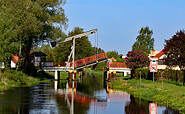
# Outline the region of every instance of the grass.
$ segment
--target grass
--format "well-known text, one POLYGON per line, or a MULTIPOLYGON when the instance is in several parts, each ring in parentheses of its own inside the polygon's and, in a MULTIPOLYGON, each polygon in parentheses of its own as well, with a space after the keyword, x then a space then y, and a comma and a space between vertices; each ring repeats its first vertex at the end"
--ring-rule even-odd
MULTIPOLYGON (((121 90, 126 91, 136 97, 138 97, 142 98, 146 100, 153 101, 161 105, 164 105, 169 107, 173 109, 177 109, 185 113, 185 88, 184 86, 180 86, 173 84, 172 84, 165 82, 163 84, 163 89, 162 86, 162 82, 158 81, 156 81, 154 82, 150 80, 146 80, 142 79, 140 84, 140 80, 134 80, 136 79, 129 80, 125 80, 122 78, 116 78, 118 79, 113 81, 109 84, 115 89, 117 89, 121 90)), ((125 76, 124 78, 126 78, 125 76)))
POLYGON ((33 85, 39 83, 39 82, 48 81, 47 79, 52 77, 44 72, 39 72, 37 73, 37 77, 35 77, 29 76, 25 74, 21 71, 7 69, 3 69, 1 70, 0 71, 0 91, 6 90, 12 87, 25 87, 33 85))

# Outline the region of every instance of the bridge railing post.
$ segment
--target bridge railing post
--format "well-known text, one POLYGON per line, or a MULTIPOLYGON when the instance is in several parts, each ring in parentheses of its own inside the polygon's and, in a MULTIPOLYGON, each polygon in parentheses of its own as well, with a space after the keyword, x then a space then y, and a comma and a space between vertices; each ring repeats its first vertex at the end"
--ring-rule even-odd
POLYGON ((111 81, 111 71, 108 71, 108 81, 111 81))
POLYGON ((74 80, 76 80, 76 76, 77 70, 74 70, 74 80))
POLYGON ((69 70, 68 75, 69 76, 69 80, 72 80, 72 70, 69 70))
POLYGON ((116 71, 113 71, 114 79, 116 78, 116 71))
POLYGON ((55 70, 55 80, 58 80, 58 72, 59 71, 55 70))

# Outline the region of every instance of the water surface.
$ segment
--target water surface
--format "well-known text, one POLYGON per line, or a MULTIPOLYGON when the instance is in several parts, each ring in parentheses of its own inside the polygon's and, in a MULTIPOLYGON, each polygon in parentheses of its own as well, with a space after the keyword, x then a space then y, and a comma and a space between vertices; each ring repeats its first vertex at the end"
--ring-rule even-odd
MULTIPOLYGON (((44 82, 39 84, 32 87, 13 88, 9 90, 0 92, 0 114, 6 113, 15 114, 29 114, 27 113, 34 114, 73 114, 149 114, 149 102, 138 98, 135 98, 131 95, 125 92, 115 90, 110 87, 108 87, 102 76, 95 76, 90 75, 82 77, 84 78, 76 81, 70 81, 66 80, 54 81, 44 82)), ((157 106, 157 110, 158 114, 176 114, 179 112, 163 106, 157 106)))

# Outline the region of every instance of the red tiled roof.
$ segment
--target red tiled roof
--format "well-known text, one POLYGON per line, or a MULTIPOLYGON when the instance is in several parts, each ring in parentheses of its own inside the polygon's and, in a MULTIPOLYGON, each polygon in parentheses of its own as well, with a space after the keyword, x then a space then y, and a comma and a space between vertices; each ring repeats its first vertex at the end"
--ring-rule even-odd
POLYGON ((164 55, 167 50, 164 48, 164 49, 154 56, 154 57, 159 58, 163 55, 164 55))
POLYGON ((13 55, 12 60, 15 64, 18 60, 19 58, 17 55, 13 55))

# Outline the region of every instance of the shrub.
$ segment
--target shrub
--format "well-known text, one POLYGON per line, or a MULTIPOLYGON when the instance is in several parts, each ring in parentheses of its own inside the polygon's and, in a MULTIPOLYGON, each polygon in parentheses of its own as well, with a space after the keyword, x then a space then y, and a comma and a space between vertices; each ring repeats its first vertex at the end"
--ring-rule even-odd
POLYGON ((139 69, 135 69, 135 73, 133 75, 134 80, 135 79, 139 79, 140 77, 140 70, 141 72, 141 78, 144 79, 148 79, 148 74, 149 70, 144 68, 137 68, 139 69))

